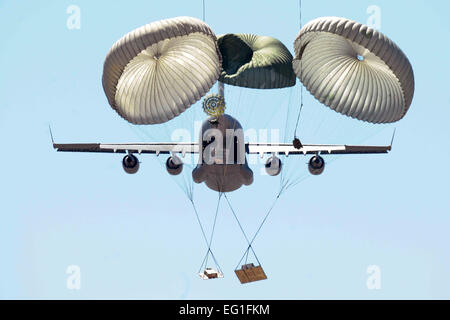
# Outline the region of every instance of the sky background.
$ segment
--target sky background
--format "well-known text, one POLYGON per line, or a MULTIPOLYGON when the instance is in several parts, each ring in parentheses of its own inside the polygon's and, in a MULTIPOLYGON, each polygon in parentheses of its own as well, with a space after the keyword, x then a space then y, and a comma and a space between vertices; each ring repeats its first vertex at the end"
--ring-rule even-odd
MULTIPOLYGON (((366 23, 371 15, 366 9, 374 4, 381 9, 381 30, 400 46, 409 58, 415 72, 416 90, 410 110, 400 122, 389 125, 370 125, 338 114, 322 105, 306 92, 299 134, 305 143, 387 144, 397 127, 393 150, 389 155, 355 155, 326 158, 327 166, 323 175, 312 178, 307 172, 306 157, 285 160, 283 177, 299 183, 283 193, 254 244, 254 248, 269 279, 245 285, 240 284, 233 271, 246 248, 246 243, 225 201, 221 203, 213 246, 213 250, 225 274, 224 280, 202 281, 197 273, 206 250, 193 210, 183 191, 191 173, 187 165, 179 178, 169 177, 163 166, 165 156, 141 155, 141 168, 137 175, 127 175, 121 168, 121 155, 56 153, 52 148, 48 128, 50 124, 57 142, 109 142, 168 141, 176 128, 192 131, 194 122, 205 119, 199 102, 172 122, 157 126, 133 126, 118 116, 108 105, 101 83, 103 61, 111 45, 124 34, 149 22, 177 16, 202 17, 202 1, 193 1, 8 1, 0 0, 0 136, 2 141, 0 223, 0 299, 272 299, 450 299, 450 204, 448 187, 450 150, 449 57, 449 1, 303 1, 303 23, 321 16, 340 16, 366 23), (73 291, 66 287, 69 265, 80 266, 82 288, 73 291), (373 265, 380 267, 381 289, 371 291, 367 286, 367 268, 373 265), (67 8, 75 4, 81 11, 80 29, 69 29, 67 8)), ((299 30, 298 1, 206 1, 206 23, 217 33, 252 33, 277 37, 293 52, 293 42, 299 30)), ((236 117, 246 129, 279 129, 279 140, 292 140, 300 89, 298 80, 294 88, 268 91, 226 87, 227 112, 236 117)), ((279 190, 280 178, 261 175, 262 160, 251 159, 255 178, 254 184, 228 195, 249 237, 254 233, 279 190)), ((218 195, 203 185, 194 185, 194 199, 207 232, 211 229, 218 195)))

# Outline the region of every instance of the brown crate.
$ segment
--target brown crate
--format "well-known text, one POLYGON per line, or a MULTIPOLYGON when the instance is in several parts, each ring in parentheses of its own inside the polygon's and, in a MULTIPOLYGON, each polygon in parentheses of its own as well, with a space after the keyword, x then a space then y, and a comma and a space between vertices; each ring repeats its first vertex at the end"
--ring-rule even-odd
POLYGON ((250 282, 253 282, 267 279, 267 277, 263 270, 261 266, 256 266, 258 267, 254 267, 243 269, 235 270, 235 272, 237 276, 241 283, 242 284, 250 282))

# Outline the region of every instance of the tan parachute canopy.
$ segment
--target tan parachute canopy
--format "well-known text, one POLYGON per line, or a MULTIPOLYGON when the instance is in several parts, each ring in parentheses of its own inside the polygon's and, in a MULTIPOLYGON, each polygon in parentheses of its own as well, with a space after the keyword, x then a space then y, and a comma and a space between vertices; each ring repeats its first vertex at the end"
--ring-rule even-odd
POLYGON ((219 77, 221 68, 221 59, 217 44, 216 37, 208 25, 197 19, 189 17, 179 17, 150 23, 125 35, 113 45, 108 53, 104 63, 103 78, 103 87, 109 103, 122 117, 134 124, 154 124, 166 122, 182 113, 209 91, 219 77))
POLYGON ((267 89, 280 88, 294 86, 297 81, 292 69, 292 56, 288 49, 278 40, 272 37, 249 34, 226 34, 218 37, 218 43, 223 61, 222 67, 223 69, 219 80, 224 83, 237 86, 260 89, 267 89))
POLYGON ((388 123, 398 121, 405 115, 411 104, 414 92, 414 77, 412 68, 408 59, 398 46, 383 34, 365 25, 344 18, 332 17, 323 17, 311 21, 301 29, 294 43, 296 55, 293 62, 294 72, 315 98, 332 109, 347 116, 374 123, 388 123))

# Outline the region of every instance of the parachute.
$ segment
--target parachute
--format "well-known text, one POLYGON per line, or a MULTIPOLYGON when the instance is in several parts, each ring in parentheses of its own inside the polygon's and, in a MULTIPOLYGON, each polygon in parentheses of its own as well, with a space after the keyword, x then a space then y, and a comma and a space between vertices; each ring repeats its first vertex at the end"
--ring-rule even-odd
POLYGON ((104 63, 103 78, 103 87, 109 103, 123 118, 134 124, 155 124, 167 122, 183 112, 207 93, 220 76, 221 60, 215 34, 203 21, 189 17, 179 17, 150 23, 125 35, 115 43, 107 55, 104 63))
POLYGON ((272 37, 249 34, 226 34, 218 37, 218 45, 223 58, 222 67, 223 69, 219 79, 223 83, 231 85, 259 89, 268 89, 289 87, 295 85, 296 79, 292 69, 292 56, 288 49, 278 40, 272 37))
POLYGON ((391 40, 381 33, 367 26, 345 18, 329 17, 323 17, 314 20, 305 25, 300 31, 294 43, 295 51, 295 57, 293 63, 294 72, 312 95, 322 103, 342 114, 361 120, 373 123, 393 123, 404 117, 412 101, 414 90, 414 77, 412 68, 408 59, 398 46, 391 40))

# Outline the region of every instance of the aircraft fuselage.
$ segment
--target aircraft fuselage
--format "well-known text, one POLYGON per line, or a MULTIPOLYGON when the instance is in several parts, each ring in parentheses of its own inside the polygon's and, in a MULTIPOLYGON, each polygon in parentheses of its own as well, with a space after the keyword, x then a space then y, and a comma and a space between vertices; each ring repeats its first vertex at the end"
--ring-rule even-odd
POLYGON ((204 182, 212 190, 220 192, 230 192, 238 189, 243 185, 250 185, 253 181, 253 172, 249 167, 245 155, 245 146, 243 130, 239 122, 234 118, 226 114, 215 117, 211 117, 204 121, 202 125, 199 140, 199 163, 193 171, 192 175, 194 182, 199 183, 204 182))

